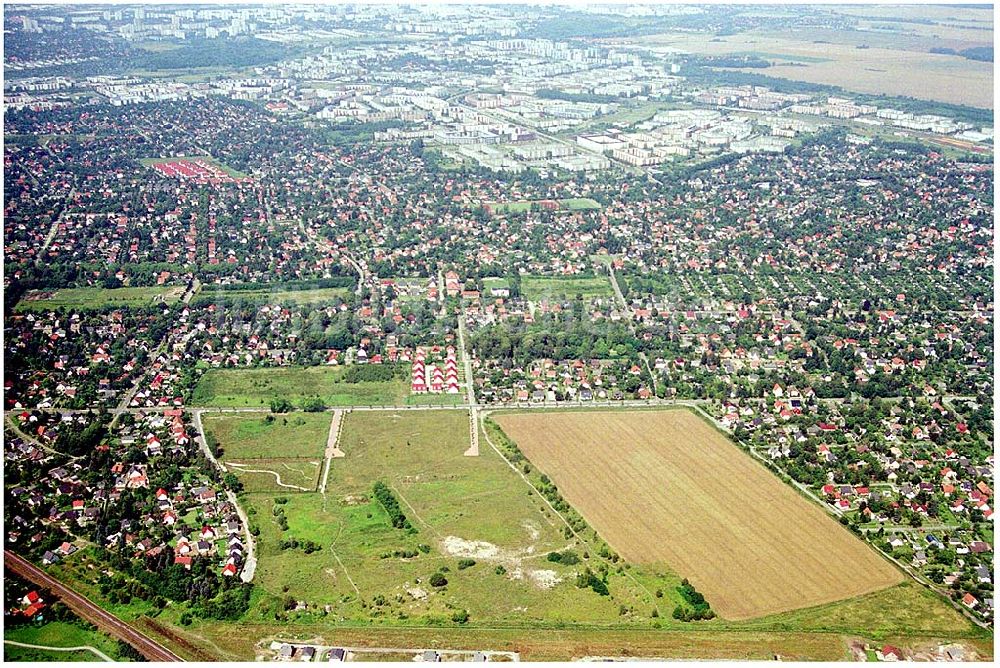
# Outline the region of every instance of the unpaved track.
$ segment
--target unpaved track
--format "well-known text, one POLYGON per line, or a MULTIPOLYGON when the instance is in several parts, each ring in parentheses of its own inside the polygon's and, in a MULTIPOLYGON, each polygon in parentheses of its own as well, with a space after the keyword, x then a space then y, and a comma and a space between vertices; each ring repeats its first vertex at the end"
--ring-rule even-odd
POLYGON ((89 646, 65 647, 45 646, 18 642, 4 639, 4 644, 18 647, 58 652, 62 652, 85 651, 93 654, 103 661, 108 662, 114 662, 115 660, 111 658, 96 648, 89 646))
POLYGON ((269 474, 274 476, 278 486, 305 492, 313 491, 311 489, 288 483, 283 482, 278 472, 268 469, 253 469, 247 468, 248 464, 243 464, 230 461, 228 466, 239 471, 247 473, 269 474))

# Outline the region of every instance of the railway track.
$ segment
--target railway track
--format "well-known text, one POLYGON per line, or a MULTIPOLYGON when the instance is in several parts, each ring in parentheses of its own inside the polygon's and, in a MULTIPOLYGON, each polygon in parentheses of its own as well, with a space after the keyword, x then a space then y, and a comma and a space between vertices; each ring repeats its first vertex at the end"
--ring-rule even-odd
POLYGON ((6 569, 51 591, 78 615, 114 637, 126 642, 151 661, 164 662, 181 662, 182 658, 76 592, 24 559, 8 550, 4 550, 4 564, 6 569))

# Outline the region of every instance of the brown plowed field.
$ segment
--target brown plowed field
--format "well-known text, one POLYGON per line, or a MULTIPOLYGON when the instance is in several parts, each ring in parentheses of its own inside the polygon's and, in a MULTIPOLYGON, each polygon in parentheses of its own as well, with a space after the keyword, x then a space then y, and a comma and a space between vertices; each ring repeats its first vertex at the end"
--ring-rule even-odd
POLYGON ((723 619, 740 620, 845 599, 900 583, 900 573, 829 516, 785 484, 697 416, 686 410, 508 414, 494 418, 537 468, 550 475, 564 496, 618 553, 632 563, 664 563, 694 584, 723 619))

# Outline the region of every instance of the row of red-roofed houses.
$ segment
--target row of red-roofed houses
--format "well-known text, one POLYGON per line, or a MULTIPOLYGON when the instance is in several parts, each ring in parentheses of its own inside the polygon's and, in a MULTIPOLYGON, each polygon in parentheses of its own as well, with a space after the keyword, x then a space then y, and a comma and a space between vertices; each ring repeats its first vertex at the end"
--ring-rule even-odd
POLYGON ((412 394, 441 393, 457 394, 460 392, 459 385, 457 363, 454 346, 447 346, 443 367, 436 363, 427 361, 426 351, 422 348, 418 348, 413 358, 411 378, 411 390, 412 394))

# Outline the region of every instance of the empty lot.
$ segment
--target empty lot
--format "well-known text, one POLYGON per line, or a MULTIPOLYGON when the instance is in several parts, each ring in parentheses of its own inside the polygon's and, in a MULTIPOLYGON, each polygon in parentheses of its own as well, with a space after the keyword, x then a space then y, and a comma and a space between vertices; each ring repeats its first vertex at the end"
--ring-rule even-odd
POLYGON ((506 414, 494 418, 534 464, 553 478, 564 496, 625 559, 634 563, 666 563, 682 577, 688 577, 723 619, 739 620, 845 599, 894 585, 903 579, 899 573, 820 509, 797 494, 699 418, 685 409, 654 412, 614 412, 506 414))

